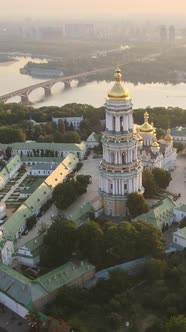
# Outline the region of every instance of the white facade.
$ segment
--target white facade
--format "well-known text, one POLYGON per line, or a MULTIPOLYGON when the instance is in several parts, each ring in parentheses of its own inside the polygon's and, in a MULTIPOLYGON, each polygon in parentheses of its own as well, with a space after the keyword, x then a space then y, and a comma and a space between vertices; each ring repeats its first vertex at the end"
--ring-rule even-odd
POLYGON ((186 227, 185 227, 181 229, 177 229, 177 231, 173 233, 173 243, 177 244, 185 248, 186 246, 186 227))
POLYGON ((0 232, 0 259, 1 263, 2 263, 6 265, 10 265, 12 261, 12 256, 14 253, 14 245, 13 241, 12 241, 7 238, 3 236, 3 232, 1 230, 0 232))
POLYGON ((154 168, 161 168, 165 170, 170 171, 175 168, 177 155, 177 150, 173 146, 173 139, 170 133, 170 129, 167 130, 167 134, 164 138, 157 141, 156 134, 156 130, 152 122, 151 125, 148 121, 149 116, 147 112, 145 112, 144 117, 144 123, 140 126, 136 126, 138 134, 136 132, 136 136, 140 135, 141 139, 141 143, 138 150, 138 158, 142 161, 144 168, 147 168, 151 170, 154 168))
POLYGON ((143 193, 142 180, 142 166, 137 157, 137 140, 133 134, 133 118, 132 103, 127 90, 125 90, 120 81, 121 77, 120 70, 117 68, 116 75, 116 82, 113 88, 109 94, 105 104, 106 116, 106 130, 102 138, 103 150, 103 159, 101 162, 99 167, 100 171, 99 188, 100 194, 103 200, 104 212, 106 215, 115 216, 125 216, 127 213, 126 203, 127 199, 127 195, 133 192, 143 193))
POLYGON ((17 251, 16 256, 18 262, 23 265, 32 267, 38 264, 39 264, 40 259, 39 255, 35 256, 33 256, 31 251, 25 246, 21 246, 17 251))
POLYGON ((174 209, 174 221, 176 222, 180 222, 185 216, 186 218, 186 206, 185 204, 179 207, 174 209))
POLYGON ((14 312, 20 316, 24 318, 28 314, 28 310, 23 306, 18 303, 5 294, 1 292, 0 293, 0 303, 1 303, 14 312))
POLYGON ((61 121, 66 122, 69 126, 72 125, 74 130, 79 130, 80 128, 80 124, 83 119, 83 116, 79 116, 81 117, 64 117, 58 118, 52 117, 52 122, 55 122, 57 124, 61 121))
POLYGON ((0 203, 0 220, 2 220, 7 214, 6 208, 6 204, 4 203, 0 203))
POLYGON ((86 144, 87 148, 92 149, 97 146, 99 146, 99 142, 96 138, 96 134, 93 132, 92 132, 87 139, 86 144))

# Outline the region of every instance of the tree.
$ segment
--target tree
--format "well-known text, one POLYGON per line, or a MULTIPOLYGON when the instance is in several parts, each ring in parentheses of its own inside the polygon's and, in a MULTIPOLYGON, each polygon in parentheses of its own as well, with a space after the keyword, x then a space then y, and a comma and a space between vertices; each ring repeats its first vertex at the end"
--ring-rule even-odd
POLYGON ((70 204, 74 202, 78 195, 75 185, 75 181, 74 180, 70 180, 72 181, 65 182, 61 184, 58 184, 54 189, 52 197, 53 197, 54 203, 58 209, 63 209, 67 208, 70 204))
POLYGON ((28 230, 29 231, 36 225, 37 221, 36 215, 35 217, 34 215, 32 216, 27 218, 26 221, 26 227, 28 230))
POLYGON ((64 143, 81 143, 81 138, 79 134, 77 132, 73 131, 69 131, 65 132, 63 140, 64 140, 64 143))
POLYGON ((166 189, 169 185, 170 181, 172 180, 170 172, 167 171, 159 168, 154 168, 152 171, 152 173, 154 177, 154 179, 156 183, 159 188, 166 189))
POLYGON ((179 316, 174 316, 169 319, 166 324, 166 332, 186 332, 186 316, 182 315, 177 315, 179 316))
POLYGON ((148 207, 143 196, 143 195, 136 193, 132 193, 128 195, 127 206, 129 210, 131 217, 133 218, 144 213, 148 212, 148 207))
POLYGON ((152 197, 158 193, 158 188, 153 176, 152 172, 150 170, 146 169, 143 171, 142 180, 142 184, 145 190, 144 195, 144 196, 149 198, 152 197))
POLYGON ((77 229, 77 233, 76 237, 77 241, 77 247, 79 251, 81 256, 86 259, 87 259, 94 264, 96 263, 97 264, 101 263, 102 259, 103 249, 103 232, 99 224, 93 221, 88 222, 82 225, 77 229))
POLYGON ((146 263, 145 266, 145 277, 147 277, 147 279, 151 281, 159 279, 164 279, 165 273, 167 270, 167 264, 165 260, 157 259, 152 259, 146 263))
POLYGON ((75 234, 76 226, 73 221, 71 221, 61 218, 57 218, 55 222, 52 224, 44 238, 44 245, 41 252, 41 263, 47 266, 51 266, 52 267, 60 265, 70 258, 75 249, 76 245, 75 240, 75 234))
POLYGON ((26 315, 26 321, 27 319, 28 323, 35 332, 40 332, 41 330, 42 325, 42 321, 38 311, 34 308, 26 315))
POLYGON ((142 257, 148 255, 155 255, 160 253, 163 243, 161 232, 156 228, 152 225, 146 223, 142 221, 137 221, 132 223, 132 224, 136 231, 137 232, 135 245, 136 253, 136 257, 142 257))
POLYGON ((7 159, 10 159, 12 155, 12 147, 10 147, 8 146, 5 151, 5 152, 7 159))
POLYGON ((52 332, 69 332, 70 330, 70 325, 67 323, 62 319, 57 319, 50 317, 47 320, 47 324, 46 322, 47 327, 47 331, 52 332))
POLYGON ((184 148, 184 144, 180 142, 174 142, 173 145, 175 149, 176 147, 177 151, 178 152, 179 152, 183 150, 184 148))
POLYGON ((61 184, 58 184, 55 188, 53 192, 53 196, 54 204, 60 209, 64 209, 68 207, 71 203, 73 203, 76 198, 86 192, 87 186, 91 177, 88 175, 78 175, 75 181, 72 177, 66 180, 66 181, 61 184))
POLYGON ((105 262, 106 260, 107 266, 109 266, 121 263, 128 260, 133 259, 135 258, 136 252, 135 245, 137 233, 134 227, 133 228, 133 223, 126 222, 122 222, 118 224, 113 223, 109 223, 109 224, 105 231, 104 238, 104 245, 106 257, 105 262))

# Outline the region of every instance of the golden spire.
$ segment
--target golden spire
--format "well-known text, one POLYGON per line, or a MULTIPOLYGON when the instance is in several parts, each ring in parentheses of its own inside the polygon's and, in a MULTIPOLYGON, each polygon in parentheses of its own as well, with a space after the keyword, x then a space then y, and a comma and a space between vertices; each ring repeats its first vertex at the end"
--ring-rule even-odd
POLYGON ((119 67, 117 67, 115 73, 115 83, 111 90, 109 91, 108 96, 109 98, 116 99, 129 99, 130 97, 128 89, 125 88, 122 83, 121 80, 122 77, 121 70, 119 67))
POLYGON ((116 69, 115 74, 115 81, 117 82, 121 82, 122 75, 121 72, 121 68, 120 70, 119 65, 116 69))
POLYGON ((154 128, 153 126, 149 124, 148 120, 149 118, 149 113, 148 115, 147 110, 144 114, 144 122, 140 127, 140 132, 154 132, 154 128))
POLYGON ((173 137, 171 135, 171 130, 169 127, 167 130, 167 133, 165 137, 164 138, 165 141, 169 142, 173 141, 173 137))
POLYGON ((144 114, 144 122, 148 122, 149 116, 148 112, 146 111, 144 114))

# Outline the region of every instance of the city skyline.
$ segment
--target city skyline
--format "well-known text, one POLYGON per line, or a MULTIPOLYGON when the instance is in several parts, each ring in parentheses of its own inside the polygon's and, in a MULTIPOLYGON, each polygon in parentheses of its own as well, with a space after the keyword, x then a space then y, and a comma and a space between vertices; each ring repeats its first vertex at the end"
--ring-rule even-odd
POLYGON ((34 0, 26 4, 24 0, 3 0, 0 17, 7 17, 12 18, 28 16, 44 18, 56 17, 61 19, 66 18, 104 17, 105 19, 107 15, 110 17, 114 17, 118 16, 123 17, 134 15, 149 15, 147 14, 156 15, 182 15, 186 14, 186 4, 184 0, 179 0, 176 2, 171 2, 167 0, 163 2, 160 0, 153 1, 143 0, 130 0, 130 2, 126 2, 122 0, 117 0, 117 4, 115 0, 102 0, 100 5, 100 0, 88 0, 90 1, 81 0, 77 1, 73 0, 38 0, 34 0))

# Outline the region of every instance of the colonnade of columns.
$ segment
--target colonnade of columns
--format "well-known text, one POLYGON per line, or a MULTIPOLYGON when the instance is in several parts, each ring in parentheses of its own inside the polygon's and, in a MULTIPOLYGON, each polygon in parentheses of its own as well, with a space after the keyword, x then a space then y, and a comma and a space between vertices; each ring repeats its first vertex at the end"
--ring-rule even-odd
POLYGON ((111 150, 108 148, 104 147, 103 150, 103 159, 108 163, 118 165, 119 163, 119 165, 131 163, 137 160, 137 150, 136 145, 135 147, 128 150, 111 150))

